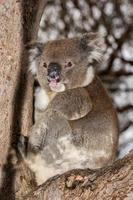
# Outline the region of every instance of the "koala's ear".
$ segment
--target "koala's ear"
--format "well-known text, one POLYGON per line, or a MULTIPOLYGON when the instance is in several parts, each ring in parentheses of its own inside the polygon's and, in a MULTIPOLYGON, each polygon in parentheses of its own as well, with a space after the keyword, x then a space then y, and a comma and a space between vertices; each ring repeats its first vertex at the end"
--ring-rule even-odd
POLYGON ((42 53, 44 48, 44 44, 43 43, 35 42, 30 42, 32 43, 27 43, 29 44, 25 45, 26 50, 28 51, 29 57, 29 71, 34 75, 36 75, 37 71, 38 63, 38 61, 42 53))
POLYGON ((88 56, 90 57, 88 57, 90 61, 92 60, 101 61, 103 57, 103 53, 105 49, 105 47, 104 38, 98 33, 86 33, 82 35, 81 38, 80 42, 80 46, 83 50, 88 52, 88 56))

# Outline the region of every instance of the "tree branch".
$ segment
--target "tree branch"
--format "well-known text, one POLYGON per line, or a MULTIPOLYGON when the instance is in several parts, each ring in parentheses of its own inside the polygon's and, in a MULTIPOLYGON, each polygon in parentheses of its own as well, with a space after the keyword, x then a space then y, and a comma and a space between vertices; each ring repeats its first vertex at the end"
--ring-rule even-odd
POLYGON ((73 170, 56 177, 50 179, 45 183, 39 187, 33 192, 24 198, 26 200, 67 200, 73 199, 74 200, 83 200, 87 199, 96 200, 102 200, 104 199, 109 200, 114 199, 131 200, 133 196, 133 151, 126 156, 126 157, 122 159, 117 161, 111 166, 106 167, 99 170, 93 170, 85 169, 83 170, 79 169, 73 170))
POLYGON ((120 112, 125 112, 126 111, 127 112, 133 109, 133 105, 128 104, 128 105, 123 106, 121 107, 117 107, 117 111, 120 112))

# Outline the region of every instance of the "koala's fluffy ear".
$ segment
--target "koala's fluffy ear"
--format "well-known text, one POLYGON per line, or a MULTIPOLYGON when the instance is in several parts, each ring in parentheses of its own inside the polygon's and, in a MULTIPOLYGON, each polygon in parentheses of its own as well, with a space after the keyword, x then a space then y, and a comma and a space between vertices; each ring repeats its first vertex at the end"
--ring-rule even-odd
POLYGON ((44 48, 44 44, 42 43, 36 42, 33 42, 29 43, 24 47, 28 50, 29 54, 29 71, 34 75, 36 75, 37 71, 38 63, 38 61, 42 53, 44 48))
POLYGON ((80 46, 83 50, 88 52, 89 60, 91 63, 91 60, 95 60, 99 62, 101 61, 103 57, 103 53, 105 49, 105 47, 104 38, 98 33, 86 33, 82 35, 81 38, 80 42, 80 46))

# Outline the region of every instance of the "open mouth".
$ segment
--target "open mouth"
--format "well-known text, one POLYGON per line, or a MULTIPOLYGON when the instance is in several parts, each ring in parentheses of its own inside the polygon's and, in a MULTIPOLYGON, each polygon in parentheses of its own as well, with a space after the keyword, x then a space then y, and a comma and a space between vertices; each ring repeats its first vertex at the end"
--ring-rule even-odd
POLYGON ((62 82, 61 84, 59 77, 57 77, 53 79, 51 78, 49 78, 48 81, 50 83, 48 83, 51 90, 57 92, 61 92, 65 90, 65 86, 62 82))

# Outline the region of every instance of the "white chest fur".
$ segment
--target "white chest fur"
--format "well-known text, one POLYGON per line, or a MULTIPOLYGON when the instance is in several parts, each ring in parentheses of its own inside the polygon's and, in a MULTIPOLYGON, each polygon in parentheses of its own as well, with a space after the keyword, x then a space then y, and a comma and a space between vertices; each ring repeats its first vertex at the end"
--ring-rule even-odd
POLYGON ((50 101, 50 99, 46 91, 40 87, 37 87, 35 91, 35 109, 41 110, 44 111, 47 107, 50 101))

